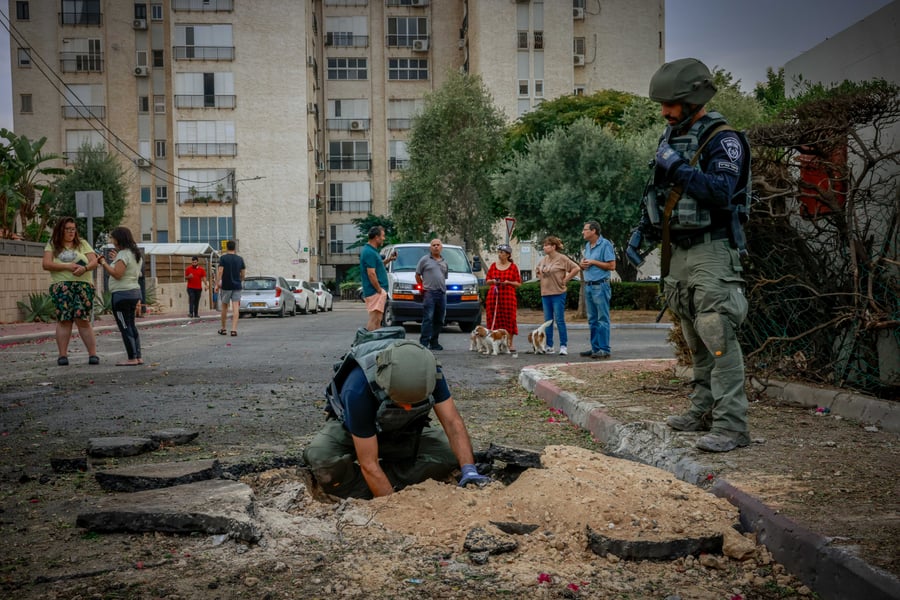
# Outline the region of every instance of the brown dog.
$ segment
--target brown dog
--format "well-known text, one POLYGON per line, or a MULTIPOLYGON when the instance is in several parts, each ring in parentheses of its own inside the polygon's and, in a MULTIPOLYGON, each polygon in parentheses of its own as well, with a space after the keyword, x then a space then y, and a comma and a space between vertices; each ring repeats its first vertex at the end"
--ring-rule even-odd
POLYGON ((506 329, 489 330, 479 324, 470 335, 470 351, 476 351, 483 354, 497 355, 503 351, 510 353, 511 336, 506 329))
POLYGON ((532 351, 536 354, 545 354, 547 349, 546 342, 546 335, 545 330, 552 324, 553 320, 548 320, 528 334, 527 338, 532 347, 532 351))

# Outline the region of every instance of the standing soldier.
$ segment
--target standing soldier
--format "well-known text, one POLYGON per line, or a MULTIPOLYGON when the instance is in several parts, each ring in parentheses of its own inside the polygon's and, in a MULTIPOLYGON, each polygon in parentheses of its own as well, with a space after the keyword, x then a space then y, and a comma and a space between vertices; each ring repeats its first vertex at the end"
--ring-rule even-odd
POLYGON ((650 80, 649 98, 661 104, 661 113, 669 124, 656 152, 653 184, 648 187, 640 226, 633 233, 628 254, 634 263, 642 236, 662 243, 661 277, 668 306, 680 319, 683 332, 693 356, 694 390, 687 413, 668 417, 667 425, 675 430, 708 432, 695 443, 700 450, 724 453, 749 444, 743 356, 735 331, 746 317, 748 306, 743 290, 741 255, 746 252, 742 224, 747 217, 750 170, 749 146, 745 137, 728 126, 722 114, 707 112, 704 106, 716 92, 709 69, 697 59, 685 58, 662 65, 650 80))

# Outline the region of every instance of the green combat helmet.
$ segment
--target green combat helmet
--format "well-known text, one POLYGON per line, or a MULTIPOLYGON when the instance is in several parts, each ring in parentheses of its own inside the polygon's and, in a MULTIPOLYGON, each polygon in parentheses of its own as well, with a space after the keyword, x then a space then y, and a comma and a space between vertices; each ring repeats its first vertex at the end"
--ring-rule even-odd
POLYGON ((686 104, 699 106, 704 105, 714 96, 717 90, 712 80, 712 74, 704 63, 694 58, 684 58, 663 64, 651 78, 649 89, 649 97, 656 102, 674 103, 679 102, 686 104))
POLYGON ((377 372, 375 378, 377 383, 393 401, 406 404, 417 404, 428 398, 434 389, 436 381, 436 361, 432 353, 417 343, 407 340, 401 340, 387 347, 376 355, 377 372))

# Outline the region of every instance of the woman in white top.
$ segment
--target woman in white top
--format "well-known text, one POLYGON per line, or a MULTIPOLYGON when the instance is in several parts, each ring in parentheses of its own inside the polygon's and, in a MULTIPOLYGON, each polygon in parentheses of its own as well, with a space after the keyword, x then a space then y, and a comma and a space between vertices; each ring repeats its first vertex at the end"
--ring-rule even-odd
POLYGON ((141 253, 129 229, 124 227, 117 227, 109 235, 114 248, 110 257, 111 263, 101 254, 99 258, 100 265, 110 276, 109 289, 112 294, 112 309, 126 349, 128 360, 116 363, 117 366, 134 366, 143 364, 141 353, 139 334, 135 322, 136 307, 141 298, 139 282, 142 266, 141 253))

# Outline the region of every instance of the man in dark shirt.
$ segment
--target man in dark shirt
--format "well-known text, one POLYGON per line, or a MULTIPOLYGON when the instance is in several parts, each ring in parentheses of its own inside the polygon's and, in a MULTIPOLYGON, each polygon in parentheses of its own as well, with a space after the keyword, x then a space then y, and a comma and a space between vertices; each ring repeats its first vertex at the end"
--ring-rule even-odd
POLYGON ((221 306, 221 329, 217 332, 221 335, 227 335, 226 326, 229 303, 233 310, 231 336, 237 336, 237 328, 242 285, 245 275, 246 267, 243 258, 235 253, 236 243, 230 239, 226 244, 226 253, 220 257, 217 273, 216 291, 219 295, 221 306))

